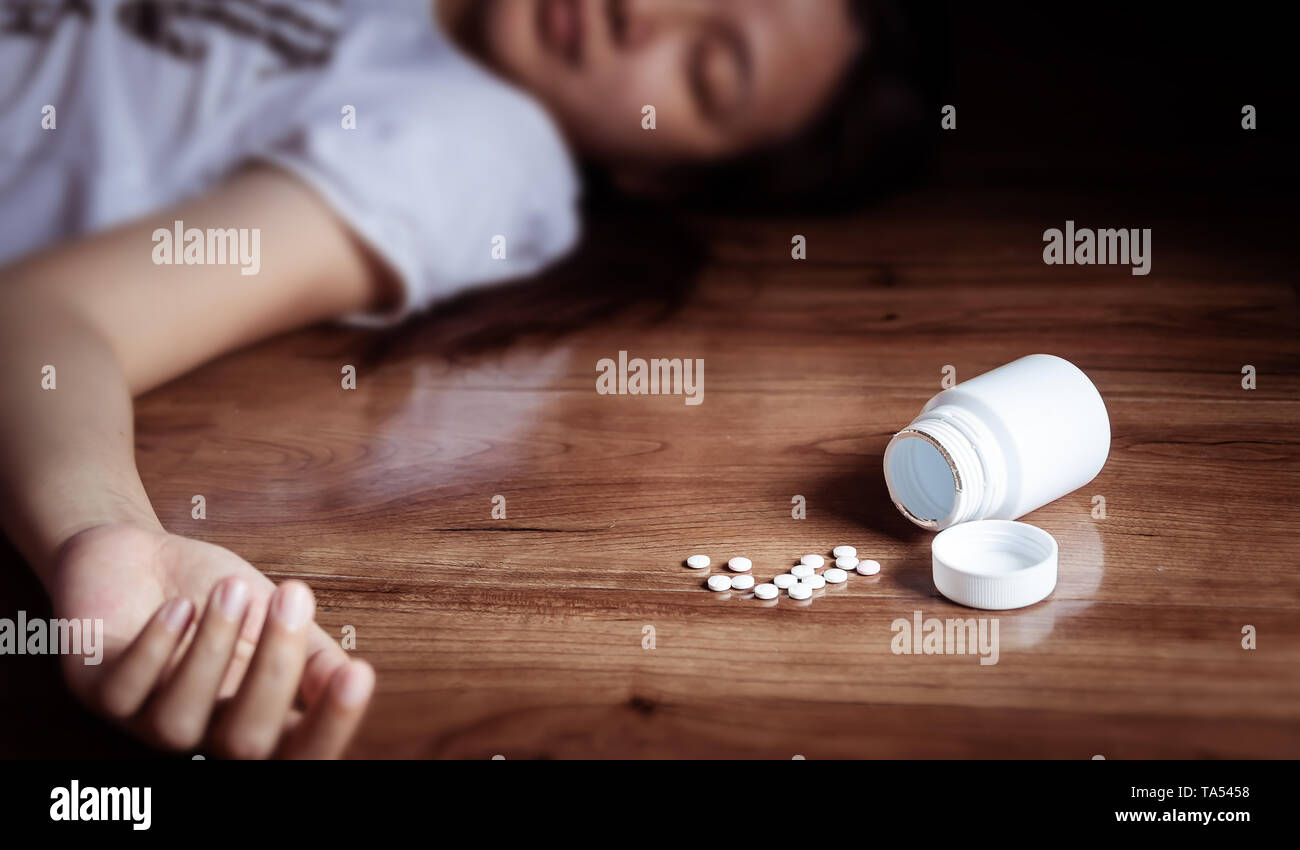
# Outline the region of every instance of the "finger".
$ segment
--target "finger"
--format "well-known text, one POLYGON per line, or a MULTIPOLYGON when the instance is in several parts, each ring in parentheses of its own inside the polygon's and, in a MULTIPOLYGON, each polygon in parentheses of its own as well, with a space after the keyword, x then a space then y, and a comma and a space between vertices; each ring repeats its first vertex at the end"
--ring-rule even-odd
POLYGON ((250 600, 246 610, 234 652, 218 690, 218 705, 234 696, 250 664, 260 636, 270 598, 276 586, 267 581, 268 587, 261 587, 259 582, 253 585, 250 592, 250 600))
POLYGON ((287 581, 278 588, 273 596, 257 649, 236 695, 219 720, 214 731, 214 742, 219 752, 230 758, 249 759, 266 758, 273 753, 284 729, 304 669, 307 638, 315 607, 311 590, 303 582, 287 581))
POLYGON ((162 605, 120 657, 112 669, 102 680, 99 693, 99 704, 103 711, 115 719, 124 720, 135 715, 144 704, 150 693, 154 689, 191 620, 194 610, 193 604, 186 598, 174 598, 162 605))
POLYGON ((302 707, 309 708, 315 705, 319 698, 324 693, 332 675, 349 660, 346 652, 318 624, 313 626, 308 639, 308 658, 299 690, 299 697, 302 707))
POLYGON ((206 610, 191 644, 175 673, 146 710, 145 725, 161 744, 172 749, 189 749, 200 743, 211 718, 220 683, 232 656, 249 599, 249 584, 242 578, 232 577, 222 581, 213 589, 206 610))
POLYGON ((358 660, 347 662, 336 668, 319 700, 290 735, 280 754, 282 758, 301 759, 334 759, 340 756, 353 736, 364 714, 374 688, 375 673, 368 663, 358 660))

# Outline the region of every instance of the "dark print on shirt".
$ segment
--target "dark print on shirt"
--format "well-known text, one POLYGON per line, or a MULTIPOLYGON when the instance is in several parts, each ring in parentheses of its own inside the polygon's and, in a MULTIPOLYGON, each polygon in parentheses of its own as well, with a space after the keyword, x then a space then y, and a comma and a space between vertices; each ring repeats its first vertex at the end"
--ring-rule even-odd
POLYGON ((258 41, 271 50, 281 61, 281 67, 265 70, 271 72, 296 70, 321 66, 328 62, 339 34, 337 30, 321 22, 313 10, 339 8, 340 0, 298 0, 291 2, 268 0, 129 0, 118 7, 117 20, 132 34, 146 43, 184 61, 201 62, 207 53, 206 37, 211 27, 219 28, 232 35, 258 41))
POLYGON ((93 15, 89 0, 0 0, 0 35, 12 34, 42 38, 50 36, 65 15, 78 15, 88 22, 93 15))
MULTIPOLYGON (((201 62, 207 54, 207 39, 213 28, 264 44, 277 58, 280 64, 263 72, 272 73, 318 67, 328 63, 340 31, 321 19, 340 10, 342 0, 125 0, 117 7, 116 18, 126 31, 148 45, 186 62, 201 62)), ((50 37, 66 17, 73 14, 88 24, 97 12, 92 0, 0 0, 0 36, 11 34, 44 39, 50 37)))

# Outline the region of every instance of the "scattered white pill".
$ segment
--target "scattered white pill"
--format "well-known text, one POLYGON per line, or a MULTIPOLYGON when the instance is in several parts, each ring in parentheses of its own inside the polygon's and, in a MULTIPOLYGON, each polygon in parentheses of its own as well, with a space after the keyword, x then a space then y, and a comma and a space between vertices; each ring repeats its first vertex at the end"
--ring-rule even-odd
POLYGON ((820 569, 824 564, 824 559, 821 555, 815 554, 808 554, 801 557, 801 563, 811 567, 814 569, 820 569))
POLYGON ((844 569, 837 567, 826 570, 823 577, 826 582, 834 584, 839 584, 845 582, 848 577, 848 573, 844 569))
POLYGON ((812 588, 802 582, 792 585, 787 591, 790 597, 797 600, 806 600, 810 598, 812 594, 812 588))
POLYGON ((690 556, 686 560, 687 566, 693 569, 703 569, 711 566, 711 560, 708 555, 700 554, 690 556))
POLYGON ((859 562, 856 568, 858 573, 865 576, 874 575, 880 572, 881 566, 879 562, 875 560, 867 559, 859 562))
POLYGON ((835 567, 845 570, 853 569, 857 566, 859 562, 857 558, 853 556, 848 556, 847 555, 837 557, 835 561, 835 567))
POLYGON ((813 567, 809 565, 800 563, 791 569, 790 574, 800 579, 813 575, 814 571, 813 567))
POLYGON ((732 588, 732 579, 726 575, 720 574, 716 574, 709 577, 707 581, 709 589, 718 592, 727 591, 732 588))
POLYGON ((800 579, 800 584, 804 584, 814 590, 818 590, 824 588, 827 582, 823 576, 818 574, 814 574, 800 579))
POLYGON ((744 557, 733 557, 728 562, 728 566, 732 571, 739 572, 749 572, 752 568, 752 561, 744 557))
POLYGON ((798 578, 792 574, 789 573, 776 575, 771 582, 779 589, 786 589, 798 582, 798 578))
POLYGON ((857 552, 854 547, 845 545, 835 546, 832 553, 837 559, 843 557, 856 558, 857 552))
POLYGON ((765 583, 754 586, 754 593, 757 598, 767 600, 776 598, 779 594, 779 588, 776 584, 770 583, 765 583))
POLYGON ((736 576, 731 579, 731 585, 732 589, 741 590, 748 590, 754 587, 755 581, 752 575, 746 574, 736 576))

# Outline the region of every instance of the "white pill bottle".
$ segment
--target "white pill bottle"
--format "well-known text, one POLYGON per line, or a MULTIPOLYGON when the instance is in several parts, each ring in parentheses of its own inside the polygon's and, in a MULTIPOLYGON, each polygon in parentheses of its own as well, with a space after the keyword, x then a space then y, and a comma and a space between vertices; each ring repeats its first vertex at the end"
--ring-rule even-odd
POLYGON ((987 519, 1014 520, 1090 482, 1103 468, 1110 446, 1110 423, 1103 400, 1092 382, 1079 368, 1057 356, 1037 354, 1026 356, 943 391, 929 400, 915 419, 892 438, 884 453, 884 471, 891 499, 903 514, 922 527, 939 530, 961 523, 987 519))
POLYGON ((931 541, 933 576, 937 590, 957 604, 995 610, 1025 607, 1045 599, 1056 586, 1059 549, 1056 539, 1045 530, 1013 520, 1087 484, 1100 472, 1108 456, 1111 435, 1108 414, 1098 390, 1079 368, 1059 357, 1037 353, 1012 362, 935 395, 909 425, 894 435, 883 456, 884 472, 890 496, 897 508, 917 525, 941 532, 931 541))

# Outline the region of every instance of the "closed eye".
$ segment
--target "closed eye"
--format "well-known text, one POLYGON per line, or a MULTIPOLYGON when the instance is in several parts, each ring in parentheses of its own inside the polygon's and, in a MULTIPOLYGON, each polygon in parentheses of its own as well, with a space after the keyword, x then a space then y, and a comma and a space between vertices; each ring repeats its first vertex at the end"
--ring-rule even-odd
POLYGON ((752 86, 752 68, 745 40, 733 31, 718 29, 707 32, 693 45, 688 68, 689 80, 695 100, 702 114, 711 121, 724 122, 732 119, 748 99, 752 86))

